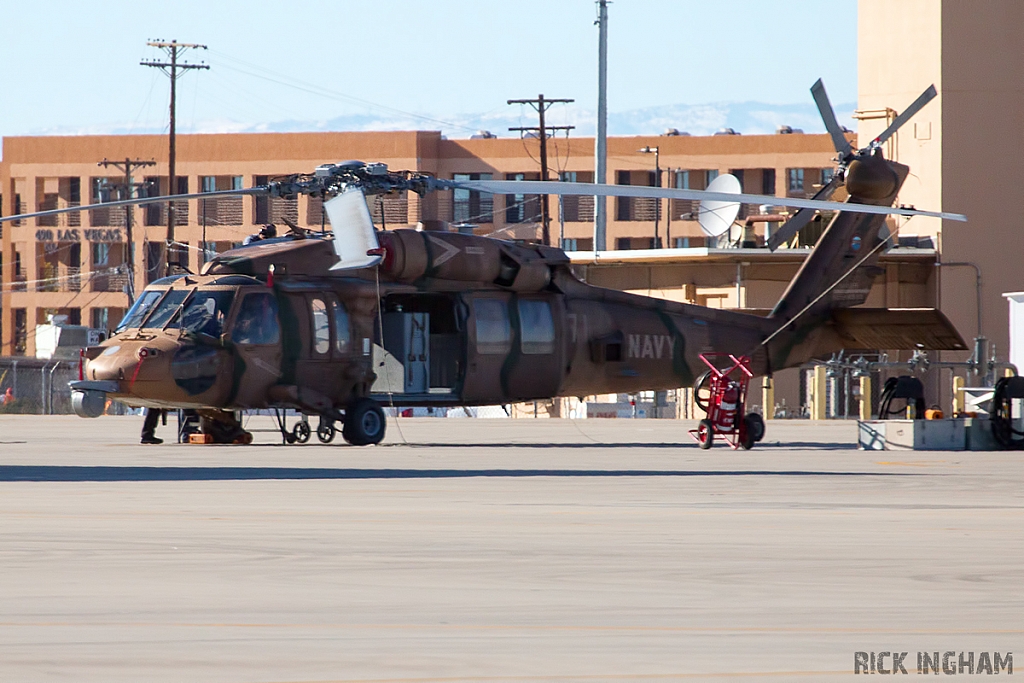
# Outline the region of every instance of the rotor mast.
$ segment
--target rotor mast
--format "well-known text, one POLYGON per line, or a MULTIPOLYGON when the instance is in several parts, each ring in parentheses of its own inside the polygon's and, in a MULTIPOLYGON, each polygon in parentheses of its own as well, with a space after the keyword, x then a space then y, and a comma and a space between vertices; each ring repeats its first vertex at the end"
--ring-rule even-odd
MULTIPOLYGON (((149 41, 147 45, 165 50, 169 57, 168 62, 142 61, 140 65, 160 68, 170 79, 169 154, 168 195, 177 194, 176 181, 176 79, 188 70, 199 69, 209 70, 209 64, 192 64, 179 62, 179 55, 190 49, 208 49, 206 45, 181 43, 174 40, 169 42, 161 41, 149 41)), ((174 202, 168 202, 167 220, 166 261, 166 274, 170 275, 174 265, 181 265, 175 262, 174 236, 175 218, 174 202)))

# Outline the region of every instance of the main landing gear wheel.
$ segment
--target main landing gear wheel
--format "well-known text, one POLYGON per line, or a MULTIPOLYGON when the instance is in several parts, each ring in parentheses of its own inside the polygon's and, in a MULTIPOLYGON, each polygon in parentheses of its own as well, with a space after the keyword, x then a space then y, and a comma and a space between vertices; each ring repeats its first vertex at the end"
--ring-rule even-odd
POLYGON ((386 428, 386 418, 378 403, 368 398, 361 398, 346 409, 342 435, 347 442, 353 445, 366 445, 377 444, 383 439, 386 428))
POLYGON ((713 446, 714 430, 713 423, 708 419, 703 419, 698 423, 697 432, 698 443, 701 449, 709 449, 713 446))
POLYGON ((309 441, 311 434, 311 428, 308 422, 303 420, 296 423, 293 428, 291 434, 293 442, 303 444, 309 441))

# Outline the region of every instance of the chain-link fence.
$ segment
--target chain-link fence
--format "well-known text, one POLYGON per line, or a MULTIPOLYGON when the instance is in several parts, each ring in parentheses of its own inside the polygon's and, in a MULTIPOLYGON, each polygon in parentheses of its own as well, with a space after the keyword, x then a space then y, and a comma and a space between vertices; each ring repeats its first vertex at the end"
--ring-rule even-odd
POLYGON ((49 360, 26 358, 2 358, 0 365, 0 413, 57 414, 68 414, 73 412, 71 404, 71 394, 67 383, 78 378, 78 360, 49 360))

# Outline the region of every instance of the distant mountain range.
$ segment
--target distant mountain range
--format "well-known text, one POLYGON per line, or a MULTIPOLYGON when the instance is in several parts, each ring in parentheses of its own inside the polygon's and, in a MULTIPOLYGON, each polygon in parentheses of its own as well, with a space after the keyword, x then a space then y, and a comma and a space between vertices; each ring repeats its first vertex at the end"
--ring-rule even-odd
MULTIPOLYGON (((608 134, 617 136, 656 135, 671 127, 695 135, 709 135, 724 127, 730 127, 742 134, 772 134, 781 124, 810 133, 825 132, 814 104, 772 104, 757 102, 665 105, 610 113, 608 117, 608 134)), ((465 138, 479 130, 487 130, 500 137, 513 136, 507 129, 511 126, 535 125, 535 113, 527 107, 523 111, 510 107, 490 114, 424 115, 381 114, 372 113, 343 115, 325 120, 300 120, 292 119, 261 123, 226 120, 199 121, 191 131, 179 122, 179 133, 189 133, 340 131, 438 130, 450 138, 465 138)), ((593 136, 595 131, 595 114, 590 110, 556 107, 549 110, 548 120, 551 125, 575 125, 572 136, 593 136)), ((166 132, 166 127, 149 129, 121 124, 111 124, 80 128, 61 127, 41 132, 50 135, 87 134, 158 134, 166 132)), ((837 117, 842 125, 856 129, 852 115, 855 103, 836 104, 837 117)))

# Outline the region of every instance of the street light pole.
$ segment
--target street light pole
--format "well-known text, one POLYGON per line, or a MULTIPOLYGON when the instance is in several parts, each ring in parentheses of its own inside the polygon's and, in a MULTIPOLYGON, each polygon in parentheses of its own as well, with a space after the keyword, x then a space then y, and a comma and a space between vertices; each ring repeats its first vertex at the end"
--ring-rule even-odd
MULTIPOLYGON (((655 157, 655 187, 661 188, 660 165, 660 148, 657 146, 649 146, 649 145, 637 151, 647 154, 653 153, 655 157)), ((654 248, 660 248, 659 225, 659 220, 661 209, 661 200, 659 197, 655 202, 654 235, 654 248)))

